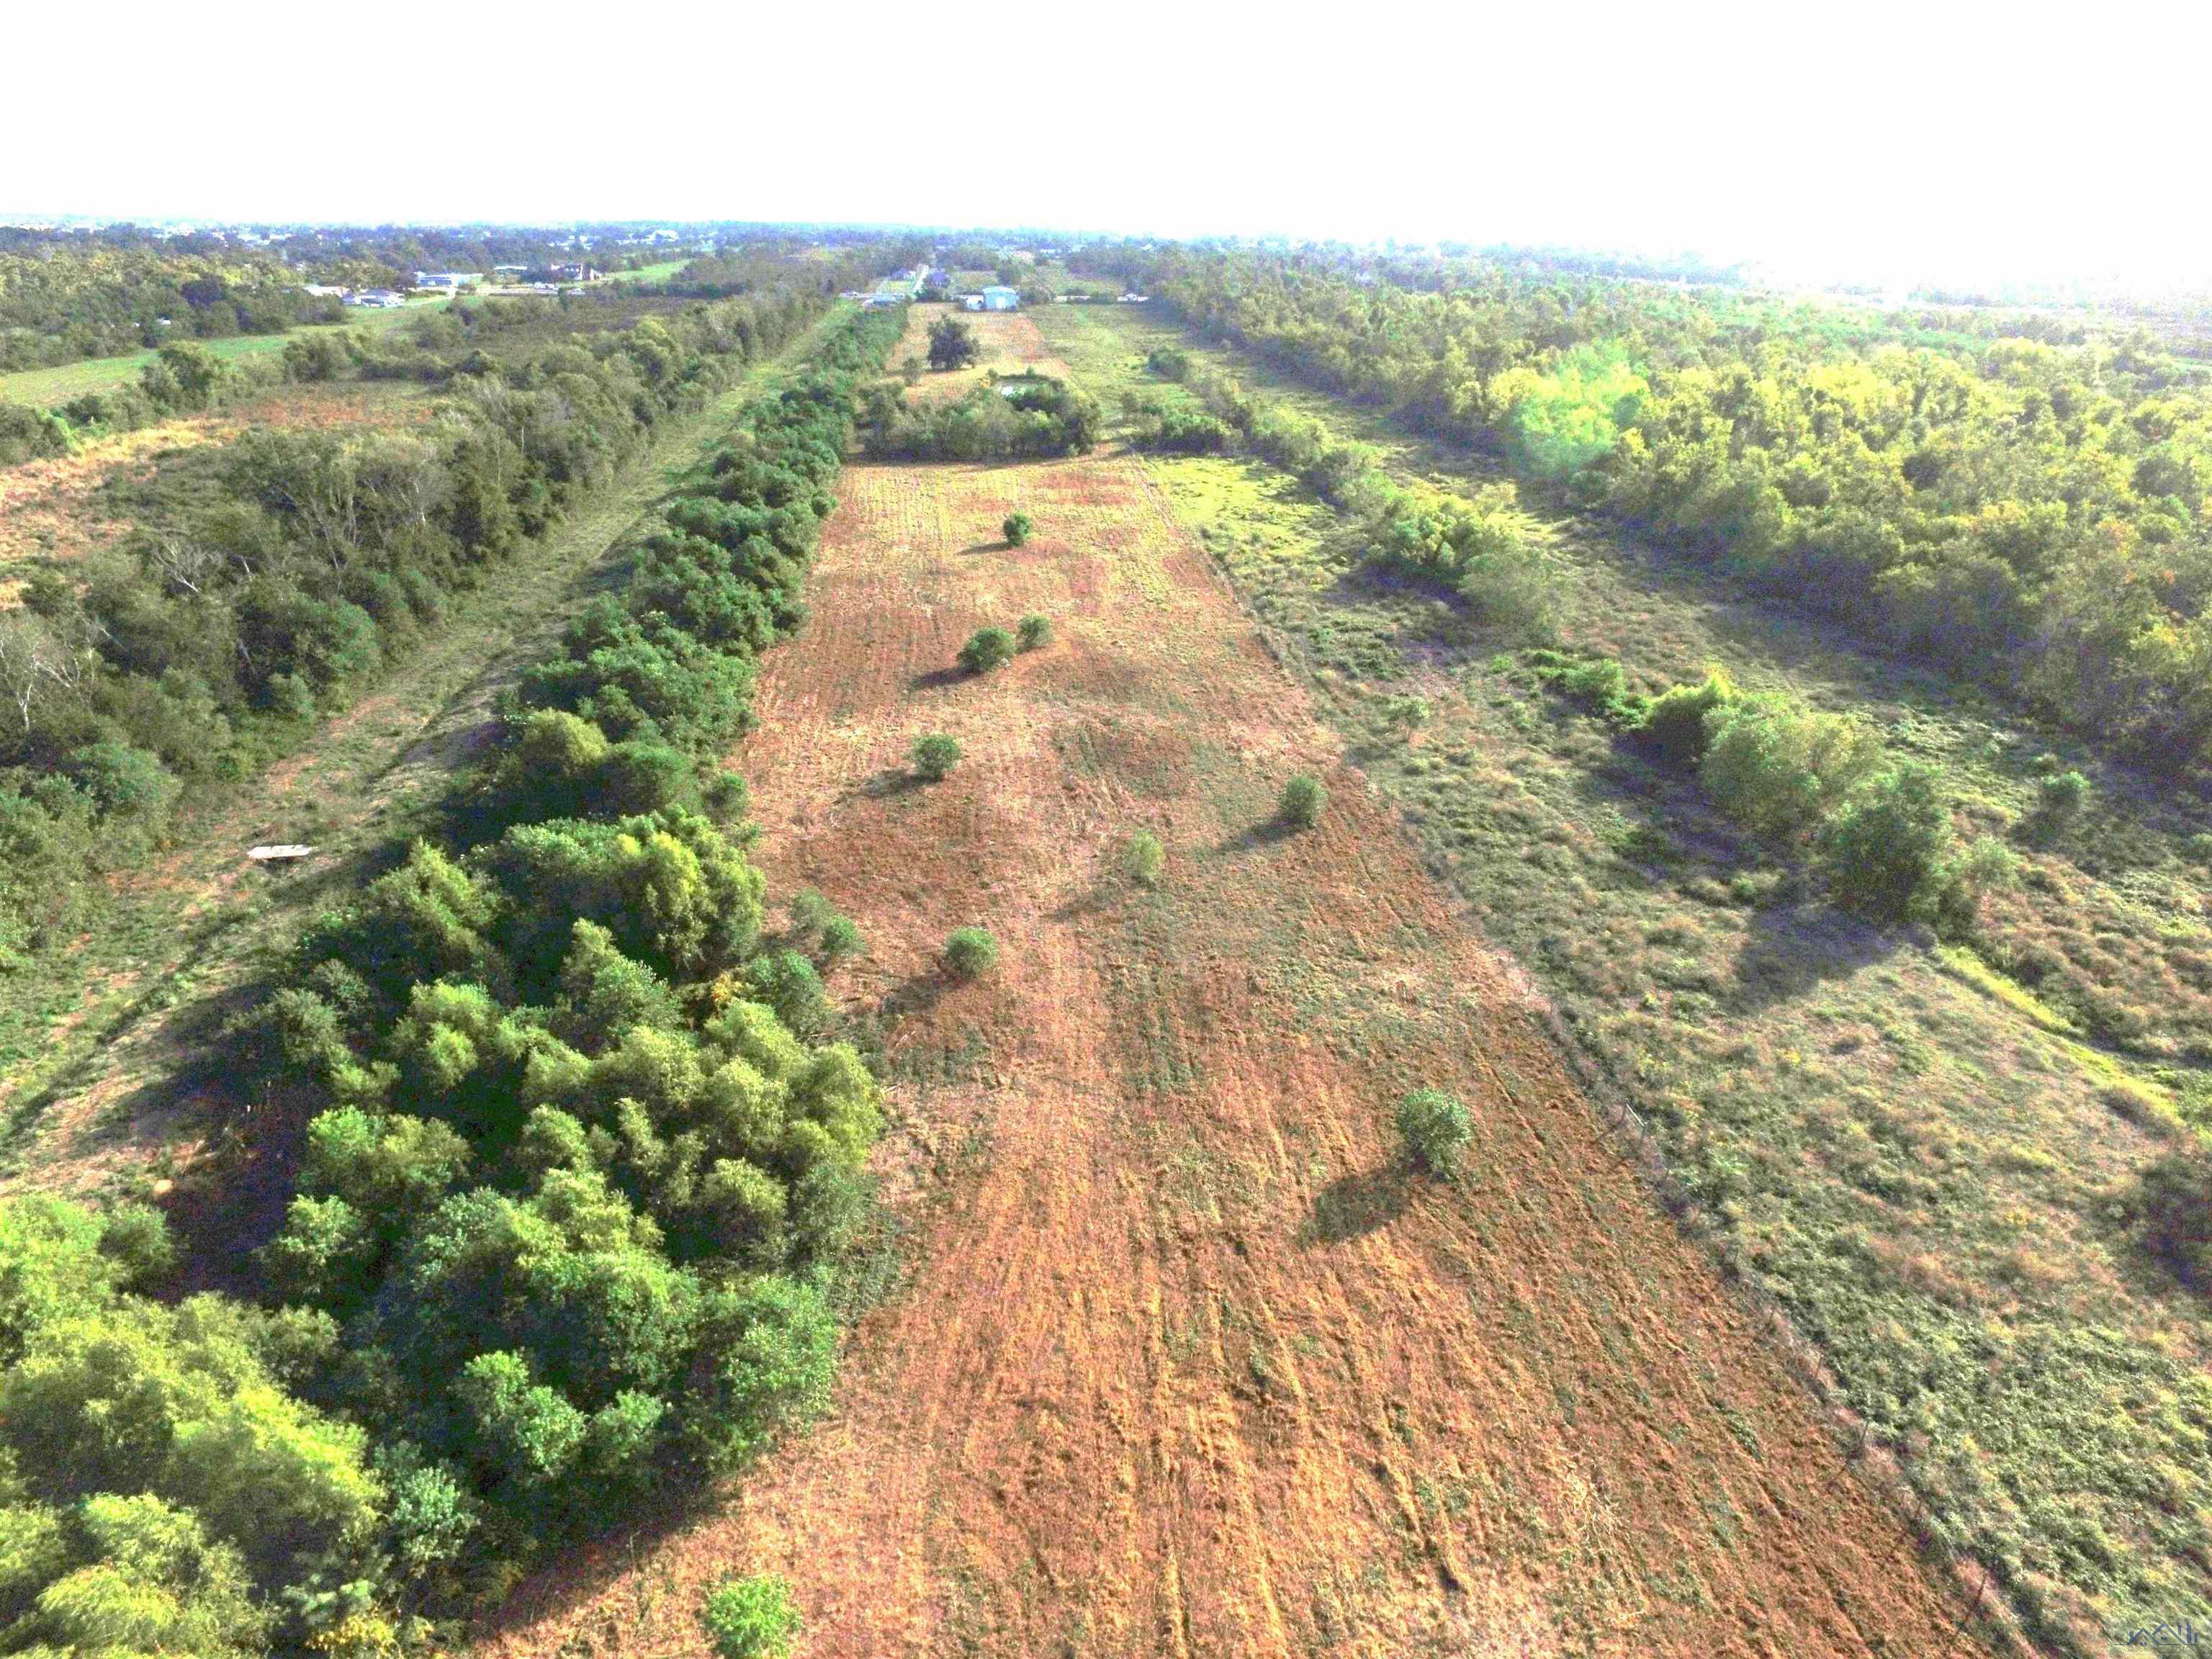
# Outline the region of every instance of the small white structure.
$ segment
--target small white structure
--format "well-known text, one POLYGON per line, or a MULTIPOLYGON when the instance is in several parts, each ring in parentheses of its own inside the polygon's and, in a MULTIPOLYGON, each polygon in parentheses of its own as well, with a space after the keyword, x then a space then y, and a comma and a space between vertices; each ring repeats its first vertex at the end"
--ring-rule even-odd
POLYGON ((404 297, 395 291, 386 289, 371 289, 356 292, 349 296, 343 302, 350 307, 367 308, 396 308, 404 306, 404 297))
POLYGON ((419 289, 432 289, 456 290, 465 286, 473 286, 483 281, 483 274, 477 272, 429 272, 416 271, 414 275, 414 286, 419 289))
POLYGON ((250 848, 246 855, 250 860, 259 862, 289 861, 305 858, 318 850, 315 846, 309 844, 266 844, 250 848))
POLYGON ((1011 311, 1018 309, 1019 305, 1019 295, 1015 289, 1002 285, 992 285, 982 289, 981 295, 981 309, 987 311, 1011 311))

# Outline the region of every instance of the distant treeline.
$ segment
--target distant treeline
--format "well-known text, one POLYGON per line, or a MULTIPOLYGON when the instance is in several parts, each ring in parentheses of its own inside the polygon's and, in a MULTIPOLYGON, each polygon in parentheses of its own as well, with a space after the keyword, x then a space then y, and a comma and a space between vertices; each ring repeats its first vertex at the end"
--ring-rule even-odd
POLYGON ((635 550, 628 586, 581 620, 513 707, 505 740, 441 845, 426 844, 311 930, 285 988, 238 1035, 234 1075, 269 1078, 309 1120, 283 1231, 254 1257, 261 1298, 156 1299, 180 1275, 160 1215, 128 1205, 97 1216, 56 1198, 0 1202, 0 1476, 9 1547, 0 1581, 6 1651, 145 1651, 243 1659, 272 1652, 363 1658, 444 1649, 454 1619, 496 1601, 533 1557, 741 1468, 781 1428, 820 1407, 835 1364, 839 1263, 871 1207, 861 1164, 879 1126, 877 1085, 850 1046, 815 1043, 822 993, 805 957, 763 948, 764 884, 732 818, 744 790, 715 761, 744 718, 752 657, 800 614, 799 586, 830 500, 860 383, 896 337, 896 319, 858 314, 832 325, 803 376, 757 404, 635 550))
MULTIPOLYGON (((134 859, 160 838, 179 793, 197 781, 246 777, 296 740, 306 724, 343 705, 442 616, 449 595, 471 585, 622 463, 670 413, 697 407, 752 359, 785 343, 823 312, 820 295, 779 292, 645 318, 624 331, 562 337, 510 362, 477 351, 457 366, 416 342, 392 348, 441 365, 451 384, 428 422, 403 431, 251 430, 222 453, 215 499, 187 501, 113 550, 33 574, 19 609, 0 613, 0 965, 21 959, 72 915, 87 868, 134 859)), ((153 366, 202 404, 216 391, 204 355, 173 349, 153 366)), ((432 331, 467 339, 467 316, 424 319, 432 331)))
POLYGON ((2031 339, 1930 329, 1856 309, 1783 306, 1753 296, 1471 272, 1461 285, 1419 293, 1297 258, 1169 251, 1127 253, 1117 264, 1196 328, 1248 347, 1310 381, 1505 457, 1520 474, 1649 532, 1666 546, 1724 565, 1790 600, 1849 623, 1873 642, 1936 661, 2127 751, 2203 761, 2212 741, 2212 392, 2146 338, 2064 348, 2031 339))
MULTIPOLYGON (((304 323, 342 321, 344 314, 337 298, 307 295, 304 285, 405 289, 417 270, 492 272, 501 264, 539 270, 576 260, 611 271, 664 260, 672 250, 662 246, 622 246, 617 228, 604 228, 589 249, 574 246, 567 229, 386 228, 302 232, 270 245, 247 245, 210 235, 166 238, 125 228, 83 235, 0 228, 0 372, 55 366, 192 340, 285 332, 304 323)), ((701 285, 695 297, 720 298, 752 291, 771 267, 775 285, 793 286, 797 244, 780 234, 736 240, 720 251, 723 259, 746 269, 754 279, 744 287, 701 285)), ((857 264, 872 264, 873 255, 853 254, 857 264)))

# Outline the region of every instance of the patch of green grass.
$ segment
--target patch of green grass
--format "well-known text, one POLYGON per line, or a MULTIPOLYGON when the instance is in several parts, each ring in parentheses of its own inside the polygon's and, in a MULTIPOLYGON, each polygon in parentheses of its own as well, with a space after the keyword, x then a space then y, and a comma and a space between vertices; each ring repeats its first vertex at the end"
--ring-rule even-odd
MULTIPOLYGON (((64 404, 87 393, 106 391, 136 382, 144 366, 153 361, 157 352, 150 350, 0 374, 0 400, 42 408, 64 404)), ((449 303, 447 299, 433 299, 390 309, 349 311, 343 323, 305 325, 289 334, 240 336, 194 342, 222 362, 236 362, 281 352, 288 339, 298 336, 360 331, 374 336, 449 303)))

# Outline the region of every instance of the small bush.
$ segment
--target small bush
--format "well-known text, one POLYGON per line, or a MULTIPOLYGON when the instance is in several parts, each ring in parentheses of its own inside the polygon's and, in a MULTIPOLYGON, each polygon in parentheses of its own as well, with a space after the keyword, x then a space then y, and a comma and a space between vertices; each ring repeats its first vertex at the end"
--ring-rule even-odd
POLYGON ((1007 515, 1002 522, 1002 532, 1006 545, 1018 547, 1026 544, 1034 530, 1034 521, 1029 514, 1018 511, 1007 515))
POLYGON ((1018 648, 1024 652, 1038 649, 1048 643, 1052 637, 1052 625, 1049 619, 1042 614, 1032 613, 1023 617, 1018 625, 1018 648))
POLYGON ((1433 710, 1426 700, 1417 695, 1393 696, 1385 702, 1382 711, 1385 725, 1407 737, 1431 721, 1433 710))
POLYGON ((1936 768, 1908 761, 1885 770, 1854 789, 1814 837, 1816 860, 1836 902, 1878 922, 1922 921, 1954 938, 1972 930, 1984 891, 2016 879, 2018 859, 2000 843, 1984 838, 1961 850, 1952 827, 1950 808, 1942 798, 1936 768))
POLYGON ((795 932, 802 937, 811 937, 817 934, 830 917, 836 914, 830 901, 817 890, 807 888, 794 892, 786 903, 795 932))
POLYGON ((857 925, 849 918, 842 915, 833 915, 822 926, 819 939, 819 948, 826 963, 834 963, 860 953, 864 948, 864 941, 857 925))
POLYGON ((1723 810, 1758 833, 1784 839, 1809 830, 1854 787, 1878 769, 1883 758, 1881 740, 1867 724, 1855 716, 1813 713, 1792 708, 1777 698, 1743 697, 1712 710, 1705 721, 1706 748, 1698 770, 1705 791, 1723 810))
POLYGON ((1158 886, 1164 874, 1164 848, 1158 837, 1150 831, 1140 830, 1133 834, 1124 844, 1121 853, 1120 864, 1124 875, 1134 884, 1147 888, 1158 886))
POLYGON ((912 760, 915 770, 923 777, 933 781, 943 781, 962 759, 963 749, 957 739, 945 733, 928 733, 917 739, 912 749, 912 760))
POLYGON ((1577 663, 1557 672, 1553 680, 1562 696, 1620 726, 1639 726, 1650 705, 1630 690, 1625 667, 1615 659, 1601 658, 1577 663))
POLYGON ((1656 749, 1668 763, 1684 767, 1695 766, 1703 761, 1711 733, 1708 718, 1735 700, 1739 693, 1723 668, 1711 666, 1703 683, 1673 686, 1650 702, 1635 729, 1639 738, 1656 749))
POLYGON ((1455 1176, 1471 1137, 1471 1118, 1466 1104, 1454 1096, 1435 1090, 1419 1090, 1406 1095, 1399 1105, 1395 1121, 1406 1158, 1415 1170, 1449 1179, 1455 1176))
POLYGON ((947 969, 959 979, 973 980, 995 968, 999 959, 999 945, 993 933, 977 926, 957 929, 947 938, 943 956, 947 969))
POLYGON ((706 1597, 699 1618, 718 1659, 786 1659, 802 1626, 787 1580, 773 1575, 726 1579, 706 1597))
POLYGON ((958 656, 959 664, 970 673, 980 674, 986 673, 1010 661, 1016 653, 1017 647, 1014 636, 1003 628, 991 627, 976 631, 963 647, 958 656))
POLYGON ((1291 778, 1285 786, 1279 802, 1279 817, 1283 823, 1299 829, 1310 828, 1319 822, 1328 805, 1327 791, 1318 779, 1310 775, 1302 774, 1291 778))
POLYGON ((2039 784, 2035 811, 2036 828, 2045 834, 2055 834, 2071 825, 2081 814, 2092 793, 2089 781, 2080 770, 2069 770, 2044 776, 2039 784))

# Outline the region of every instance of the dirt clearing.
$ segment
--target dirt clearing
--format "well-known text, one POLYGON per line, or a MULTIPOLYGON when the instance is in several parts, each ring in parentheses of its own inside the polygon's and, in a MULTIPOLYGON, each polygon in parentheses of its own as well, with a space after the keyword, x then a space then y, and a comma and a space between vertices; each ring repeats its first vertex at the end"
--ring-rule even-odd
POLYGON ((857 1013, 883 1020, 895 1132, 878 1159, 912 1224, 912 1278, 861 1323, 833 1419, 772 1457, 726 1510, 656 1543, 630 1540, 576 1554, 523 1589, 484 1651, 505 1656, 699 1654, 698 1596, 725 1572, 787 1573, 808 1619, 807 1655, 1435 1655, 1930 1656, 1978 1652, 1964 1602, 1838 1451, 1814 1404, 1606 1139, 1561 1066, 1523 978, 1481 945, 1358 777, 1133 459, 1097 459, 1010 468, 857 467, 848 473, 814 580, 808 631, 771 657, 743 768, 751 775, 774 890, 817 885, 860 922, 870 950, 833 983, 857 1013), (1456 1188, 1403 1178, 1388 1126, 1395 1100, 1417 1085, 1459 1092, 1476 1120, 1469 1170, 1456 1188), (1035 611, 1053 619, 1054 641, 981 680, 950 672, 969 633, 1035 611), (999 935, 1002 963, 982 981, 949 984, 936 966, 946 932, 972 922, 999 935), (1324 775, 1334 799, 1318 829, 1290 834, 1269 822, 1281 783, 1301 769, 1324 775), (913 739, 933 729, 958 736, 967 757, 945 782, 921 786, 906 770, 913 739), (1139 828, 1166 845, 1165 882, 1148 891, 1121 878, 1115 851, 1139 828), (995 526, 1018 507, 1038 526, 1028 546, 1003 546, 995 526))

